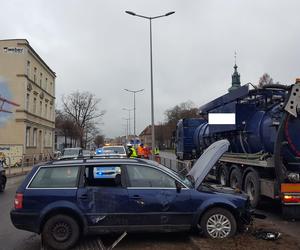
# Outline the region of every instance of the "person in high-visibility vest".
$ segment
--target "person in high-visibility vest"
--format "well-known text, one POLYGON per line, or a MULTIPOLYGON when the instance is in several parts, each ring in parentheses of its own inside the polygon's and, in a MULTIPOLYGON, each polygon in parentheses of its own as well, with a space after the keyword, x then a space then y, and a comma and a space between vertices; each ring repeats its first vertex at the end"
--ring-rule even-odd
POLYGON ((144 146, 143 150, 144 148, 144 157, 145 159, 149 159, 149 155, 151 154, 151 151, 149 147, 148 146, 144 146))
POLYGON ((137 153, 139 158, 144 158, 144 146, 142 142, 138 147, 137 149, 137 153))
POLYGON ((128 157, 131 158, 136 158, 137 156, 137 154, 135 149, 131 144, 127 144, 128 148, 128 157))
POLYGON ((159 155, 160 152, 158 147, 155 147, 154 152, 155 155, 159 155))

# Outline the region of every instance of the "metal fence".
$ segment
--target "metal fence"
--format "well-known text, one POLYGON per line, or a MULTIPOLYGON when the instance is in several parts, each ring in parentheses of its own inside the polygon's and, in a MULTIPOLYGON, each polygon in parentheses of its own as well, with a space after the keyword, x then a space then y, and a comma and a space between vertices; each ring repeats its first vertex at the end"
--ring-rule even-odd
POLYGON ((19 156, 14 156, 12 160, 12 158, 7 156, 3 159, 4 158, 0 159, 3 163, 2 164, 6 171, 6 174, 9 176, 25 174, 31 170, 32 166, 40 162, 48 161, 49 160, 53 159, 53 154, 47 153, 45 154, 38 154, 28 155, 24 154, 19 156))
POLYGON ((155 161, 177 172, 184 174, 184 175, 188 173, 188 172, 191 168, 191 162, 189 161, 182 161, 175 159, 168 158, 154 155, 156 156, 154 156, 150 157, 150 159, 155 161))

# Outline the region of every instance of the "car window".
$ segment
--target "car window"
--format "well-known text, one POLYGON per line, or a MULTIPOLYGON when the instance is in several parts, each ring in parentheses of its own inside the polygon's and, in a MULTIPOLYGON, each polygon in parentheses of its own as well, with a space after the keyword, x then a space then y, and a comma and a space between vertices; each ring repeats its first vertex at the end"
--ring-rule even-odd
POLYGON ((122 170, 121 172, 121 167, 116 165, 109 165, 105 166, 101 165, 102 166, 87 166, 85 170, 85 185, 88 186, 104 187, 105 186, 114 187, 118 187, 122 186, 121 180, 122 170))
POLYGON ((138 165, 129 165, 128 167, 127 165, 127 170, 129 182, 130 187, 142 187, 167 188, 176 188, 175 184, 175 180, 171 177, 163 172, 154 168, 138 165))
POLYGON ((79 170, 79 167, 69 166, 71 167, 44 167, 40 168, 31 183, 30 182, 29 188, 70 188, 75 187, 77 186, 77 182, 79 170))
POLYGON ((80 149, 65 149, 63 152, 63 156, 70 156, 74 155, 78 156, 80 153, 80 149))
POLYGON ((118 147, 114 146, 116 147, 110 146, 112 147, 103 147, 104 154, 105 153, 110 153, 121 154, 125 154, 126 152, 125 153, 125 148, 123 147, 118 147))

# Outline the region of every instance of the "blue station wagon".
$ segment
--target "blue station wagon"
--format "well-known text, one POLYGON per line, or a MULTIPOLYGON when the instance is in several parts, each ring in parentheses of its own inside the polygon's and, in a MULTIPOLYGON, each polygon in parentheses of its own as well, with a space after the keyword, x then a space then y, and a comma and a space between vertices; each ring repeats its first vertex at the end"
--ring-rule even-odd
POLYGON ((35 166, 18 189, 15 198, 15 207, 11 212, 11 219, 15 227, 41 234, 44 242, 55 249, 67 249, 75 245, 80 236, 89 233, 125 232, 134 231, 174 231, 196 229, 201 229, 206 236, 213 238, 224 238, 232 236, 251 220, 249 198, 243 193, 237 193, 230 189, 219 188, 204 183, 203 180, 216 162, 228 148, 229 144, 225 139, 211 145, 202 155, 187 175, 183 176, 164 166, 152 161, 141 159, 84 159, 53 161, 35 166))

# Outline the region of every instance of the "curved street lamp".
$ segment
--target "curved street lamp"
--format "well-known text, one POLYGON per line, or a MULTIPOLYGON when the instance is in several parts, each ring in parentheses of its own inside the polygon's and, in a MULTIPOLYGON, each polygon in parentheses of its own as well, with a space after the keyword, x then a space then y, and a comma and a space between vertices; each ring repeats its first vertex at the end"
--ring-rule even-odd
POLYGON ((152 50, 152 20, 155 19, 163 17, 169 16, 175 13, 175 11, 173 11, 166 13, 167 14, 152 17, 140 15, 135 13, 131 11, 125 11, 126 13, 130 15, 139 17, 144 18, 149 20, 150 28, 150 64, 151 82, 151 119, 152 133, 151 131, 152 137, 152 150, 154 153, 155 143, 155 129, 154 118, 154 114, 153 87, 153 69, 152 50))
POLYGON ((131 132, 130 121, 131 121, 130 112, 134 110, 132 109, 126 108, 122 108, 122 110, 128 111, 128 113, 129 127, 128 126, 129 136, 131 132))
POLYGON ((135 90, 124 89, 125 91, 133 93, 134 97, 134 109, 133 107, 134 115, 134 136, 136 136, 136 105, 135 98, 135 94, 139 92, 141 92, 145 89, 135 90))

